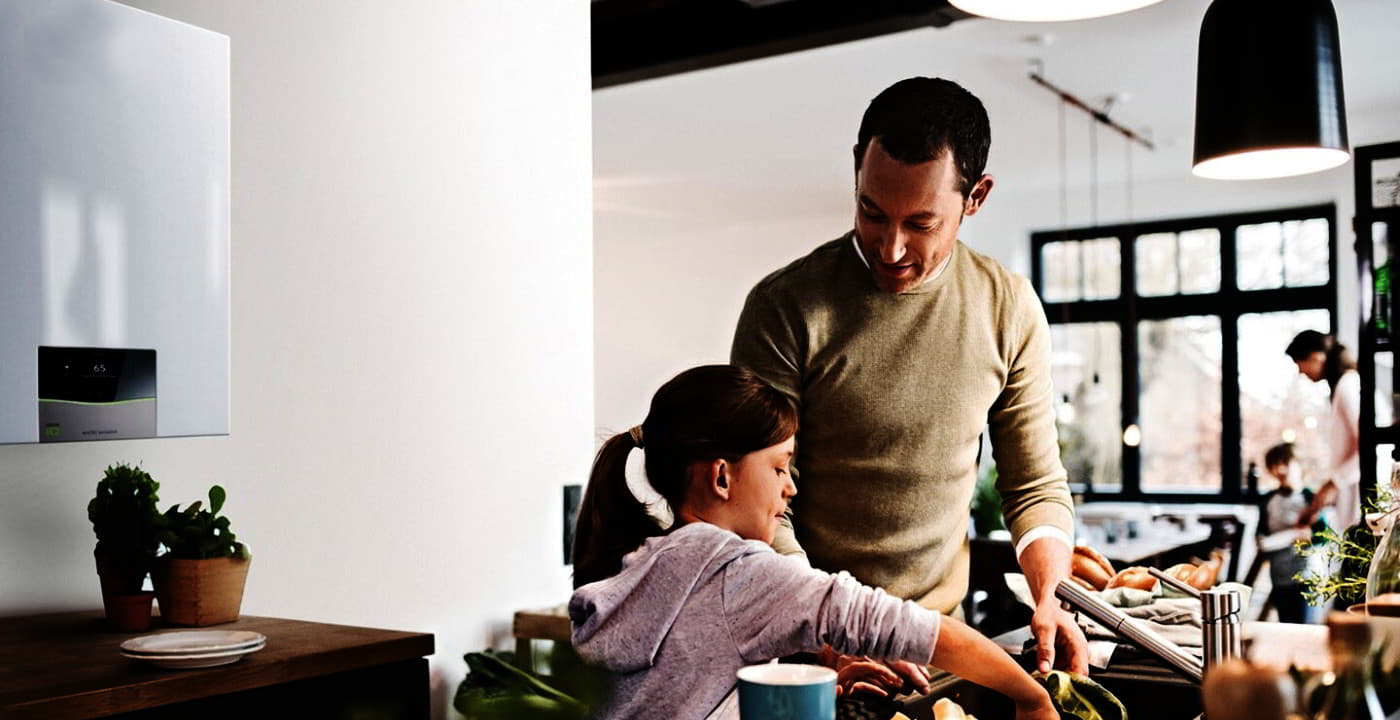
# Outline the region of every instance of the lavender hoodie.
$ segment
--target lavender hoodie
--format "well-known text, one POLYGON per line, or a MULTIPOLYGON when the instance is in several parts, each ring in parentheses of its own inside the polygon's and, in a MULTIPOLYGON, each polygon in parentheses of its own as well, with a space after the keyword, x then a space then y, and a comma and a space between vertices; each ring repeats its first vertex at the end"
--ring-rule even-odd
POLYGON ((597 715, 602 718, 703 718, 711 714, 735 687, 738 668, 803 651, 816 651, 826 643, 846 654, 927 664, 931 659, 939 627, 939 614, 863 585, 844 573, 834 575, 812 569, 799 559, 778 555, 764 542, 749 540, 707 523, 691 523, 647 542, 625 557, 618 575, 578 588, 569 604, 573 644, 583 658, 610 671, 613 688, 597 715))

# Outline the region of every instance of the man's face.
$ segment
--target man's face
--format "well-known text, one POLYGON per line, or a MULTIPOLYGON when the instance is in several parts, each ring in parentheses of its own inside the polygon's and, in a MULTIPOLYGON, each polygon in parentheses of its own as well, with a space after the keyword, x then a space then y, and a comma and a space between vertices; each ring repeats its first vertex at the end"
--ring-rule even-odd
POLYGON ((877 136, 868 144, 856 180, 856 208, 855 229, 858 242, 870 266, 876 286, 884 292, 901 293, 916 289, 936 271, 950 255, 955 245, 963 216, 976 214, 992 185, 992 178, 986 174, 979 179, 966 198, 959 190, 959 175, 950 151, 943 151, 930 161, 913 165, 901 163, 886 153, 877 136))

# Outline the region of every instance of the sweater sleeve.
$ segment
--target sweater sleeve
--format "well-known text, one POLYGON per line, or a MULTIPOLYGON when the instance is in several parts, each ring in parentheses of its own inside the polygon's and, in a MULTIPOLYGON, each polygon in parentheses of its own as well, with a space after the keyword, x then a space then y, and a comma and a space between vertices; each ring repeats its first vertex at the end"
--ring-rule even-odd
POLYGON ((812 569, 799 560, 765 551, 746 555, 727 564, 724 575, 723 603, 729 631, 744 662, 755 663, 804 651, 816 651, 828 644, 844 654, 887 660, 904 660, 926 665, 931 661, 940 625, 940 614, 860 583, 844 572, 835 575, 812 569))
MULTIPOLYGON (((764 290, 766 286, 761 282, 749 294, 739 317, 731 350, 731 364, 750 369, 789 398, 800 409, 801 366, 799 348, 793 323, 785 317, 764 290)), ((781 521, 772 545, 780 554, 799 556, 805 560, 806 553, 796 539, 789 511, 781 521)), ((801 474, 794 461, 790 466, 790 472, 795 483, 801 474)))
POLYGON ((1012 330, 1008 375, 1005 386, 988 413, 989 430, 997 472, 997 488, 1001 495, 1004 515, 1015 545, 1032 528, 1049 525, 1063 530, 1068 537, 1073 537, 1073 512, 1066 472, 1061 463, 1052 400, 1049 329, 1043 310, 1025 278, 1017 276, 1015 281, 1009 326, 1012 330))

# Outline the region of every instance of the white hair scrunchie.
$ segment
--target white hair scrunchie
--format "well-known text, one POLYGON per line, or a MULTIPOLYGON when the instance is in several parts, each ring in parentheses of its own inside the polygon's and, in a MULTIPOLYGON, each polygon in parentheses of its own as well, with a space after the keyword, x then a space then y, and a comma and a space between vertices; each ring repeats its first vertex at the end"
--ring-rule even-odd
MULTIPOLYGON (((626 474, 628 486, 632 493, 646 508, 648 515, 664 530, 673 526, 675 521, 675 513, 666 500, 651 484, 646 476, 644 462, 639 455, 628 460, 626 474)), ((644 449, 644 440, 642 427, 638 425, 631 428, 628 432, 637 449, 644 449)))

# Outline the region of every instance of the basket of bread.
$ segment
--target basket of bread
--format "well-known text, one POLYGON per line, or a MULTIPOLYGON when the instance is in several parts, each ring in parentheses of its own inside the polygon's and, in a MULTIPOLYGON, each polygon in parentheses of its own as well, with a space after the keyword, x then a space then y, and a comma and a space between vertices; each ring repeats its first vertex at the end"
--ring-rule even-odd
MULTIPOLYGON (((1134 566, 1115 571, 1110 561, 1097 551, 1086 545, 1076 545, 1073 552, 1071 579, 1086 589, 1100 591, 1123 587, 1152 591, 1157 584, 1157 580, 1146 567, 1134 566)), ((1177 564, 1165 570, 1166 574, 1199 590, 1209 589, 1216 584, 1224 555, 1217 551, 1212 553, 1209 560, 1177 564)))

